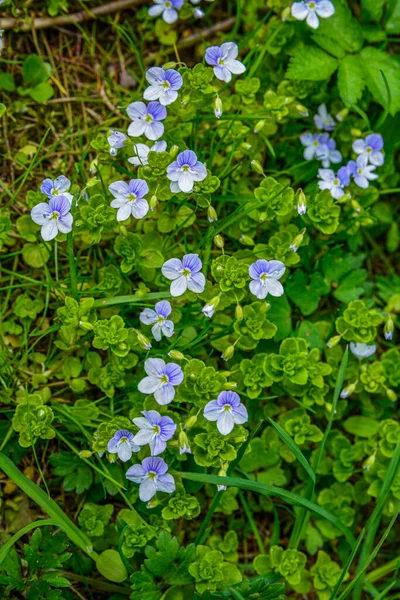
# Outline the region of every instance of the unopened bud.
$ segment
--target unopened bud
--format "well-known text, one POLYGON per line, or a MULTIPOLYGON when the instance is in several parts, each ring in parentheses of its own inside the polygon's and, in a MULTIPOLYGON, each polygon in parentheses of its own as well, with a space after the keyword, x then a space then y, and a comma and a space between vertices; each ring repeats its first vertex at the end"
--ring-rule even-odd
POLYGON ((341 340, 341 336, 335 336, 331 338, 330 339, 327 343, 328 348, 332 348, 339 344, 341 340))
POLYGON ((197 7, 193 10, 193 14, 195 18, 200 19, 204 17, 205 15, 204 11, 201 9, 197 7))
POLYGON ((170 149, 169 154, 174 158, 177 154, 179 150, 179 147, 177 145, 173 145, 170 149))
POLYGON ((237 383, 235 382, 226 382, 224 385, 224 390, 233 390, 237 388, 237 383))
POLYGON ((160 503, 161 501, 154 496, 147 504, 146 507, 148 509, 153 509, 157 507, 160 503))
POLYGON ((222 102, 219 96, 216 96, 215 100, 214 101, 214 113, 217 119, 218 117, 218 119, 222 116, 223 112, 223 107, 222 102))
POLYGON ((260 120, 256 125, 254 129, 254 133, 258 133, 264 127, 265 123, 265 121, 264 120, 260 120))
POLYGON ((197 419, 197 415, 191 415, 186 421, 184 425, 184 428, 187 430, 191 429, 197 422, 198 418, 197 419))
POLYGON ((390 401, 395 402, 397 401, 397 396, 393 389, 387 388, 386 389, 386 393, 387 397, 390 401))
POLYGON ((293 252, 297 252, 298 249, 302 243, 304 238, 304 235, 306 231, 305 227, 294 239, 290 247, 293 251, 293 252))
POLYGON ((298 112, 300 116, 304 117, 308 117, 309 115, 308 109, 302 105, 297 103, 295 107, 298 112))
POLYGON ((222 236, 218 234, 214 238, 214 243, 218 248, 223 249, 224 247, 224 240, 222 236))
POLYGON ((306 201, 306 197, 303 191, 300 189, 297 193, 297 210, 299 215, 302 215, 306 213, 307 208, 306 201))
POLYGON ((286 21, 290 16, 291 12, 290 7, 287 7, 282 11, 281 16, 282 21, 286 21))
POLYGON ((354 128, 353 127, 350 131, 351 135, 356 138, 363 137, 363 134, 361 130, 354 128))
POLYGON ((214 222, 218 220, 218 217, 216 212, 213 206, 211 205, 209 205, 207 212, 207 216, 209 223, 214 222))
POLYGON ((258 310, 262 313, 265 314, 270 309, 271 305, 269 302, 266 302, 262 303, 258 310))
POLYGON ((359 212, 361 211, 361 206, 357 200, 353 199, 351 199, 351 205, 354 211, 359 212))
POLYGON ((243 309, 240 304, 237 304, 235 311, 235 316, 236 320, 242 320, 243 318, 243 309))
POLYGON ((172 350, 168 352, 168 356, 174 360, 184 360, 185 358, 184 354, 177 350, 172 350))
POLYGON ((169 61, 163 65, 163 69, 166 70, 171 69, 175 69, 177 67, 177 63, 174 61, 169 61))
POLYGON ((256 160, 252 160, 250 164, 252 170, 261 175, 265 176, 264 171, 260 162, 256 160))
POLYGON ((221 356, 223 359, 223 360, 227 361, 231 359, 233 357, 235 348, 234 345, 228 346, 221 356))
POLYGON ((93 330, 93 326, 90 322, 85 320, 86 321, 81 320, 79 323, 79 327, 85 331, 91 331, 93 330))
POLYGON ((80 458, 85 459, 86 459, 91 457, 93 453, 91 451, 87 450, 83 450, 79 452, 79 454, 80 458))
POLYGON ((149 209, 153 211, 156 207, 158 203, 158 200, 156 196, 154 194, 150 199, 149 206, 151 208, 149 209))
MULTIPOLYGON (((228 464, 226 463, 222 465, 222 466, 218 473, 218 476, 222 477, 226 477, 227 473, 227 470, 228 464)), ((217 485, 218 492, 219 491, 225 491, 227 488, 227 486, 225 485, 217 485)))
POLYGON ((141 348, 146 351, 151 349, 153 347, 152 346, 148 338, 138 331, 137 334, 138 341, 141 348))
POLYGON ((346 399, 348 397, 352 394, 353 394, 356 388, 358 382, 357 381, 345 387, 341 392, 340 396, 342 399, 346 399))
POLYGON ((366 459, 363 465, 363 468, 368 471, 374 465, 376 458, 376 450, 371 456, 366 459))
POLYGON ((392 318, 390 314, 385 322, 384 329, 384 336, 386 340, 392 340, 393 336, 394 327, 394 323, 392 318))
POLYGON ((189 439, 185 431, 181 430, 178 437, 178 442, 180 455, 184 454, 185 453, 191 453, 191 451, 189 439))
POLYGON ((343 108, 336 116, 336 119, 340 122, 344 120, 348 115, 349 114, 349 110, 347 108, 343 108))
POLYGON ((239 239, 240 242, 245 245, 250 246, 254 246, 255 242, 254 241, 250 236, 246 235, 242 235, 239 239))
POLYGON ((209 318, 213 316, 214 312, 220 301, 220 298, 221 297, 217 296, 213 298, 203 307, 202 311, 205 316, 209 318))

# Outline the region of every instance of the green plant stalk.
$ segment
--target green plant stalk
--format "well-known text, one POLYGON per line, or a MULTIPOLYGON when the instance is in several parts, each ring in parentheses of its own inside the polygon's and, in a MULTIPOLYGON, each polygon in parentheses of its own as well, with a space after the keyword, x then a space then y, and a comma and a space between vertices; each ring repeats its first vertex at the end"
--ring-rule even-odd
POLYGON ((77 299, 78 293, 77 282, 76 267, 74 253, 73 240, 73 236, 72 232, 67 234, 67 248, 69 264, 70 280, 71 292, 74 298, 77 299))
POLYGON ((107 298, 96 300, 93 305, 93 308, 100 308, 124 304, 128 304, 141 303, 146 302, 152 300, 156 300, 170 298, 171 294, 168 292, 155 292, 141 296, 135 295, 116 296, 111 298, 107 298))
POLYGON ((389 562, 382 566, 370 572, 365 578, 368 582, 373 583, 381 579, 396 569, 400 568, 400 555, 398 557, 389 562))
POLYGON ((31 523, 21 529, 12 536, 6 543, 1 546, 0 551, 0 565, 8 554, 14 544, 22 537, 27 533, 33 529, 40 526, 53 526, 60 527, 58 523, 54 520, 48 519, 43 520, 38 520, 31 523))
POLYGON ((46 495, 42 489, 23 475, 12 461, 2 453, 0 453, 0 467, 9 478, 28 496, 48 514, 51 518, 66 534, 70 540, 91 558, 95 561, 98 555, 93 549, 90 539, 73 523, 56 502, 46 495))
POLYGON ((263 542, 260 534, 254 519, 250 508, 245 498, 243 493, 239 489, 238 495, 251 528, 259 549, 260 554, 264 554, 265 550, 263 542))

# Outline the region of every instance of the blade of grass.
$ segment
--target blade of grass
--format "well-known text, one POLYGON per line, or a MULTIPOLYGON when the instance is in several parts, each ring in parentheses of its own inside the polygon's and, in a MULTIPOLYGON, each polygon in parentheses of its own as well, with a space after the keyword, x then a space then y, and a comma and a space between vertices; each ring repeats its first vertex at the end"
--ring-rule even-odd
POLYGON ((333 600, 337 597, 337 593, 356 555, 363 539, 365 535, 365 528, 360 533, 358 537, 355 545, 350 555, 349 556, 338 580, 335 587, 332 592, 329 600, 333 600))
POLYGON ((28 496, 48 514, 67 535, 71 541, 90 557, 96 560, 97 554, 93 549, 90 539, 73 523, 55 501, 48 497, 42 489, 22 474, 13 462, 6 456, 0 452, 0 467, 9 478, 28 496))
POLYGON ((235 477, 223 477, 214 475, 198 473, 176 472, 176 475, 188 480, 219 485, 224 485, 228 487, 235 487, 252 491, 265 495, 279 498, 294 506, 304 507, 315 514, 319 517, 327 520, 341 530, 352 548, 356 541, 351 531, 335 516, 324 509, 303 497, 278 487, 250 480, 243 479, 235 477))
POLYGON ((269 417, 268 418, 269 422, 275 429, 285 444, 294 455, 310 477, 311 481, 315 484, 316 480, 315 474, 307 460, 304 456, 300 449, 291 437, 283 430, 281 426, 274 421, 269 417))
POLYGON ((22 537, 27 533, 33 529, 40 526, 53 526, 60 527, 58 523, 54 520, 46 519, 48 520, 37 520, 29 524, 17 532, 5 543, 1 546, 0 551, 0 565, 8 554, 14 544, 22 537))

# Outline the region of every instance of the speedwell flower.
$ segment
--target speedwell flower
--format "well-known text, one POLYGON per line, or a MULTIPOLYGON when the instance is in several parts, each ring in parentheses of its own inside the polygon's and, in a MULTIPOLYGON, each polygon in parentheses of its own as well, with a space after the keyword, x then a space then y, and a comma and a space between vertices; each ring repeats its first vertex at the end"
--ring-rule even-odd
POLYGON ((238 46, 233 42, 227 42, 219 46, 214 46, 207 48, 205 55, 206 63, 214 67, 213 68, 215 76, 219 79, 226 82, 230 82, 233 74, 240 74, 246 71, 246 68, 240 61, 236 60, 238 53, 238 46))
POLYGON ((156 141, 150 149, 146 144, 139 143, 133 145, 133 149, 136 155, 136 156, 128 158, 128 162, 136 166, 144 166, 148 165, 148 155, 150 151, 157 152, 164 152, 167 147, 167 143, 164 141, 156 141))
POLYGON ((382 166, 384 163, 384 155, 381 151, 383 148, 384 144, 382 136, 379 134, 372 134, 367 136, 365 140, 361 139, 356 140, 353 144, 353 148, 354 152, 362 157, 366 160, 373 165, 378 166, 382 166))
POLYGON ((335 120, 328 112, 325 104, 321 104, 318 109, 318 113, 314 117, 314 122, 317 128, 321 130, 331 131, 335 129, 336 124, 335 120))
POLYGON ((250 292, 258 298, 263 299, 269 294, 276 297, 283 295, 284 291, 282 285, 278 280, 284 275, 286 269, 284 264, 280 261, 274 260, 269 261, 264 259, 259 259, 249 267, 249 273, 253 281, 250 282, 250 292))
POLYGON ((140 500, 147 502, 159 491, 169 493, 173 493, 175 489, 175 482, 173 476, 167 473, 168 466, 162 458, 158 457, 149 457, 144 459, 141 465, 137 464, 130 467, 126 473, 126 478, 131 481, 140 484, 139 491, 140 500))
POLYGON ((138 137, 144 134, 149 140, 156 140, 162 136, 164 132, 164 125, 160 122, 165 119, 167 115, 166 108, 156 101, 150 102, 147 107, 145 103, 137 101, 130 104, 127 108, 127 113, 132 122, 128 128, 128 135, 134 137, 138 137))
POLYGON ((132 179, 128 184, 123 181, 118 181, 114 182, 109 185, 109 190, 115 199, 111 203, 111 207, 118 208, 117 215, 117 221, 126 221, 131 215, 137 219, 143 218, 147 213, 149 209, 148 201, 143 197, 148 193, 149 189, 146 181, 139 179, 132 179))
POLYGON ((145 89, 143 96, 145 100, 159 100, 160 104, 166 106, 174 102, 178 97, 178 90, 183 86, 183 80, 181 75, 175 69, 169 69, 165 70, 159 67, 151 67, 146 73, 146 79, 151 85, 145 89))
POLYGON ((107 139, 108 143, 110 146, 110 154, 113 156, 117 155, 118 149, 124 147, 125 143, 128 141, 128 137, 123 133, 119 131, 111 131, 111 132, 107 139))
POLYGON ((242 424, 248 421, 248 416, 247 410, 241 402, 239 396, 236 392, 228 391, 223 391, 218 396, 217 400, 210 401, 204 408, 204 417, 210 421, 216 421, 219 432, 223 435, 228 435, 233 429, 235 424, 242 424))
POLYGON ((377 166, 373 165, 368 165, 368 158, 364 155, 360 155, 357 159, 357 161, 350 161, 348 164, 348 168, 357 186, 363 189, 369 188, 369 182, 378 178, 378 175, 374 172, 377 166))
POLYGON ((205 276, 200 272, 202 268, 202 263, 197 254, 190 254, 183 256, 182 261, 176 258, 169 259, 162 267, 162 273, 167 279, 172 280, 170 288, 170 292, 173 297, 177 297, 183 295, 187 289, 196 293, 203 293, 205 286, 205 276))
POLYGON ((295 2, 291 7, 291 13, 293 17, 299 20, 306 20, 307 25, 314 29, 319 28, 319 21, 318 17, 323 18, 330 18, 335 12, 334 4, 328 0, 304 0, 299 2, 295 2))
POLYGON ((353 355, 360 359, 369 357, 373 355, 376 351, 377 348, 376 345, 370 345, 363 343, 358 343, 350 342, 350 349, 353 355))
POLYGON ((133 452, 138 452, 141 447, 134 442, 134 434, 127 430, 117 430, 112 439, 108 443, 108 452, 112 454, 117 454, 120 459, 124 462, 128 461, 131 457, 133 452))
POLYGON ((204 180, 207 175, 207 171, 205 165, 198 161, 196 154, 190 150, 185 150, 179 154, 174 162, 167 167, 167 176, 171 183, 170 185, 171 191, 176 193, 181 192, 190 193, 193 189, 194 183, 204 180))
POLYGON ((40 187, 40 191, 44 194, 50 199, 56 196, 62 196, 66 198, 72 203, 73 195, 67 191, 70 189, 71 183, 69 179, 62 174, 53 181, 49 178, 45 179, 40 187))
POLYGON ((184 376, 181 367, 174 363, 165 363, 162 359, 156 358, 150 358, 145 361, 144 368, 148 376, 140 381, 138 387, 139 391, 146 394, 153 394, 156 401, 161 405, 169 404, 175 396, 175 391, 174 387, 182 383, 184 376))
POLYGON ((348 167, 344 166, 338 170, 336 175, 333 170, 327 169, 319 169, 318 174, 320 180, 318 183, 320 189, 323 190, 328 189, 334 199, 339 199, 345 194, 344 187, 349 185, 350 181, 350 175, 348 167))
POLYGON ((163 19, 166 23, 171 24, 175 22, 178 18, 178 11, 182 6, 185 0, 154 0, 155 4, 148 9, 148 14, 151 16, 157 16, 161 14, 163 19))
POLYGON ((155 309, 146 308, 141 312, 139 317, 141 322, 146 325, 153 325, 152 329, 152 333, 156 341, 161 341, 162 334, 167 337, 171 337, 174 332, 174 323, 167 318, 172 312, 171 304, 167 301, 161 301, 155 304, 155 309))
POLYGON ((140 446, 149 444, 152 456, 156 456, 164 451, 166 447, 166 442, 174 435, 177 426, 171 418, 167 416, 161 416, 156 410, 151 410, 149 411, 142 411, 143 417, 135 418, 134 417, 133 422, 140 430, 134 437, 134 442, 140 446))
POLYGON ((53 239, 57 236, 58 232, 66 234, 72 230, 73 217, 70 213, 71 206, 70 201, 67 197, 61 195, 51 197, 48 204, 43 202, 35 206, 31 211, 31 217, 35 224, 41 225, 41 235, 44 241, 49 241, 53 239))

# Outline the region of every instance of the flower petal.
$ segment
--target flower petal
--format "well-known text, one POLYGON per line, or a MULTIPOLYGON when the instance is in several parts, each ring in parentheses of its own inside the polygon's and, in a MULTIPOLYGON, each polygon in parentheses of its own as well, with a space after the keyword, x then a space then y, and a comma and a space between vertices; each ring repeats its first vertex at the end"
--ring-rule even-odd
POLYGON ((140 313, 139 318, 142 323, 146 325, 154 324, 157 320, 157 313, 153 310, 149 308, 146 308, 140 313))
POLYGON ((169 381, 173 386, 179 385, 183 381, 184 377, 183 372, 180 366, 174 363, 168 363, 167 365, 166 363, 165 373, 168 375, 169 381))
POLYGON ((155 377, 160 377, 164 374, 166 366, 164 360, 157 358, 150 358, 145 361, 144 368, 147 375, 155 377))
POLYGON ((170 292, 173 297, 178 297, 182 295, 186 292, 188 285, 188 281, 187 277, 181 276, 180 276, 172 282, 170 288, 170 292))
POLYGON ((187 286, 190 291, 197 293, 201 293, 204 291, 205 287, 206 280, 204 275, 201 273, 193 273, 190 277, 187 282, 187 286))
POLYGON ((156 494, 157 490, 156 482, 152 479, 146 477, 140 485, 139 490, 139 497, 141 501, 146 502, 150 500, 156 494))
POLYGON ((56 237, 58 233, 57 221, 52 219, 51 220, 47 220, 47 222, 42 225, 41 231, 41 235, 44 241, 50 241, 56 237))
POLYGON ((182 261, 176 258, 172 258, 164 263, 161 269, 162 273, 166 278, 170 280, 174 280, 181 277, 182 273, 183 266, 182 261))
POLYGON ((172 401, 175 396, 175 390, 172 384, 165 384, 154 393, 154 397, 156 400, 160 405, 164 405, 168 404, 172 401))
POLYGON ((235 422, 233 416, 230 412, 226 411, 222 411, 219 416, 217 423, 217 427, 219 432, 223 435, 228 435, 233 430, 235 422))
POLYGON ((175 482, 173 477, 171 474, 167 473, 158 477, 157 484, 157 489, 160 491, 168 493, 173 493, 175 489, 175 482))
POLYGON ((39 225, 44 225, 47 221, 52 212, 49 207, 50 206, 46 203, 43 202, 36 205, 31 211, 31 217, 34 222, 39 225))
POLYGON ((150 376, 144 378, 139 382, 138 386, 138 390, 143 393, 148 394, 152 394, 156 392, 160 387, 160 381, 158 377, 150 376))

